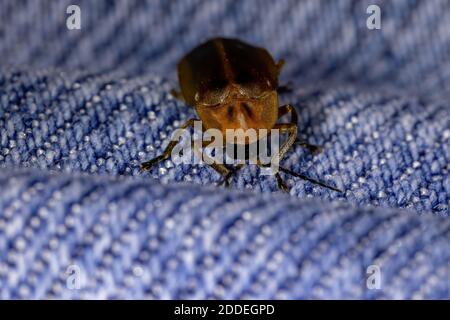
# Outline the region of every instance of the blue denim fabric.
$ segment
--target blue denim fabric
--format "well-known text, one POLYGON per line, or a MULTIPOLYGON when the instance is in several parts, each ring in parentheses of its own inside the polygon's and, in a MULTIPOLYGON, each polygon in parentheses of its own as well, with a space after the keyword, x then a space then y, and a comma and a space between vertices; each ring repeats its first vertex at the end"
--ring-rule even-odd
POLYGON ((72 1, 1 1, 0 11, 0 298, 450 298, 450 233, 448 217, 450 202, 450 8, 448 1, 194 1, 80 1, 83 29, 70 31, 65 28, 66 8, 72 1), (239 172, 229 190, 213 186, 220 178, 214 170, 202 165, 174 165, 169 159, 148 173, 139 173, 139 163, 162 153, 174 128, 195 115, 193 110, 168 95, 171 88, 176 86, 175 64, 188 49, 214 35, 234 36, 268 48, 276 58, 287 59, 280 81, 292 80, 294 91, 280 98, 295 105, 299 114, 299 136, 324 147, 324 152, 314 157, 298 146, 282 162, 284 166, 341 188, 342 195, 297 179, 286 177, 291 190, 290 195, 279 194, 273 177, 261 175, 252 165, 239 172), (382 30, 366 29, 366 7, 375 2, 382 8, 382 30), (368 290, 366 270, 372 264, 381 268, 381 289, 368 290), (82 286, 77 290, 69 285, 73 265, 83 276, 82 286))

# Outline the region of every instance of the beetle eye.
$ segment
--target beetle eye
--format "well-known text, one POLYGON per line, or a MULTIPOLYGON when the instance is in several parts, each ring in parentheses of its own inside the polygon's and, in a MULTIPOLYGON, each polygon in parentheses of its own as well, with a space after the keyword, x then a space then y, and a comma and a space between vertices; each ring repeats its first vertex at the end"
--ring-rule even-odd
POLYGON ((225 101, 228 96, 229 96, 230 92, 229 88, 216 88, 218 89, 208 91, 198 97, 198 101, 203 105, 209 105, 209 106, 221 104, 225 101))
POLYGON ((262 87, 260 86, 262 85, 248 83, 244 85, 239 87, 239 90, 241 94, 249 98, 258 98, 260 97, 267 92, 268 88, 262 87))

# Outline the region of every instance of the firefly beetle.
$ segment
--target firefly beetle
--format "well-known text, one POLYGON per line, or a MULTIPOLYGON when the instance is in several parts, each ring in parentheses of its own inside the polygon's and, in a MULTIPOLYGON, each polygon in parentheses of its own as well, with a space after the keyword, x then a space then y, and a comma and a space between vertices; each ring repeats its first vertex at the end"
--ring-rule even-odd
MULTIPOLYGON (((279 106, 278 99, 278 77, 285 60, 275 61, 267 50, 248 44, 236 39, 220 38, 214 38, 198 46, 182 58, 177 69, 181 92, 174 92, 175 96, 183 100, 189 105, 194 106, 197 114, 202 122, 203 131, 212 128, 217 129, 224 133, 228 129, 278 129, 280 133, 287 134, 287 138, 281 146, 279 152, 280 161, 295 142, 315 153, 320 151, 320 147, 297 140, 297 116, 296 109, 290 104, 279 106), (287 114, 291 114, 291 121, 287 123, 276 123, 278 119, 287 114)), ((231 169, 223 164, 212 162, 211 166, 223 176, 222 183, 228 184, 233 174, 242 167, 242 163, 231 169)), ((142 163, 141 170, 148 170, 154 165, 161 161, 168 159, 177 142, 172 140, 162 154, 149 161, 142 163)), ((279 167, 280 171, 311 182, 318 185, 340 192, 338 189, 285 168, 279 167)), ((288 192, 288 188, 278 171, 275 175, 279 189, 288 192)), ((184 129, 192 126, 197 119, 190 119, 180 127, 184 129)), ((252 142, 245 140, 246 145, 252 142)))

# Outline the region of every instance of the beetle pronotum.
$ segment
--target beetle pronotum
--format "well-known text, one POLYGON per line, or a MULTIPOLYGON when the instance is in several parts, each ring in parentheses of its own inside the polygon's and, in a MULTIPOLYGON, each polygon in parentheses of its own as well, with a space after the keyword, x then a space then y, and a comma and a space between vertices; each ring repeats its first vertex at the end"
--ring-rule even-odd
MULTIPOLYGON (((205 130, 212 128, 220 130, 224 134, 227 129, 246 129, 251 128, 256 130, 265 129, 277 129, 288 136, 279 150, 280 161, 295 142, 313 152, 317 152, 322 148, 297 140, 297 114, 295 108, 291 105, 278 106, 278 76, 285 60, 281 60, 276 63, 267 50, 247 44, 239 40, 223 38, 214 38, 198 46, 181 59, 178 65, 178 74, 181 92, 174 92, 175 96, 183 100, 189 105, 194 106, 205 130), (291 121, 287 123, 276 123, 278 119, 287 114, 291 114, 291 121)), ((172 140, 162 154, 149 161, 142 163, 141 170, 148 170, 158 162, 168 159, 177 142, 172 140)), ((212 163, 211 166, 223 176, 222 183, 228 184, 233 174, 243 166, 239 164, 232 169, 221 163, 212 163)), ((333 187, 282 167, 278 167, 281 171, 335 191, 341 191, 333 187)), ((279 189, 285 191, 289 190, 278 171, 275 175, 279 189)), ((185 129, 193 125, 195 119, 190 119, 180 127, 185 129)), ((245 144, 252 143, 246 139, 245 144)))

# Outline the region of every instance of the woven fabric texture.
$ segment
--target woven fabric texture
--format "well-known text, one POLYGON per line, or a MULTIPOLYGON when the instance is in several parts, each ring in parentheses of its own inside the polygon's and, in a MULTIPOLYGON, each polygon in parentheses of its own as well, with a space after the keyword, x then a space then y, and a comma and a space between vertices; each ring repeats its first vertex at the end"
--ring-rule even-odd
POLYGON ((0 2, 0 298, 424 298, 450 298, 450 224, 450 5, 447 0, 417 1, 195 1, 78 1, 82 18, 81 30, 66 29, 68 1, 6 1, 0 2), (175 165, 169 159, 146 174, 139 172, 139 164, 161 153, 175 128, 195 115, 193 109, 170 96, 170 89, 177 86, 175 67, 181 56, 198 43, 216 35, 236 37, 266 48, 277 58, 287 59, 280 82, 292 82, 293 92, 281 96, 281 102, 295 105, 299 114, 299 137, 324 147, 323 153, 313 156, 299 146, 287 155, 282 166, 342 188, 342 195, 295 178, 285 177, 291 190, 289 195, 278 193, 274 177, 261 175, 257 167, 247 166, 234 177, 230 190, 214 186, 221 177, 205 165, 175 165), (368 5, 379 4, 382 14, 382 30, 369 30, 366 26, 368 5), (381 288, 369 290, 367 283, 370 265, 380 268, 381 288), (79 288, 72 288, 73 275, 82 280, 79 288))

